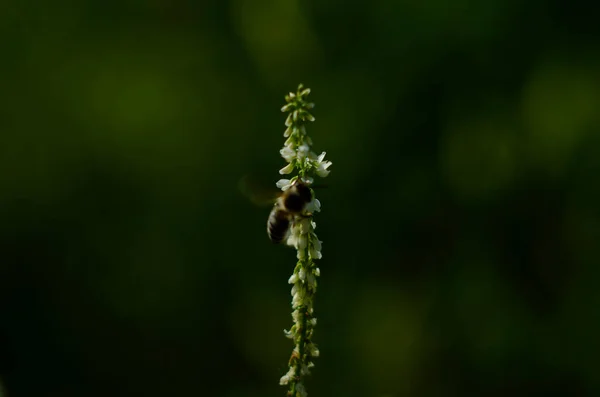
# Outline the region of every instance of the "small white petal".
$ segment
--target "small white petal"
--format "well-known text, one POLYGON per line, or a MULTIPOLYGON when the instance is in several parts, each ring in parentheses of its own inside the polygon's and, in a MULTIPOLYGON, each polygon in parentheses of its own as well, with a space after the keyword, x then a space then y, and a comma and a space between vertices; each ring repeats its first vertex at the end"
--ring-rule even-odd
POLYGON ((308 243, 307 238, 305 234, 302 234, 297 237, 297 243, 296 248, 299 250, 304 250, 306 247, 308 243))
POLYGON ((298 275, 298 277, 303 283, 306 279, 306 272, 303 268, 299 270, 298 275))
POLYGON ((322 162, 326 154, 326 152, 323 152, 318 156, 317 160, 319 163, 322 162))
POLYGON ((292 105, 293 104, 289 103, 285 105, 281 108, 282 113, 283 112, 285 112, 289 111, 292 106, 292 105))
POLYGON ((304 145, 299 146, 297 150, 297 156, 302 159, 306 157, 308 154, 310 150, 310 147, 306 144, 302 144, 304 145))
POLYGON ((286 245, 293 247, 296 247, 297 240, 295 235, 293 233, 289 233, 286 241, 286 245))
MULTIPOLYGON (((320 212, 321 210, 321 204, 319 200, 317 199, 315 199, 313 200, 314 212, 320 212)), ((316 228, 316 225, 313 227, 316 228)))
POLYGON ((308 274, 306 278, 308 287, 314 291, 315 290, 316 290, 317 285, 316 281, 316 277, 312 274, 308 274))
MULTIPOLYGON (((298 226, 300 233, 304 238, 306 241, 307 236, 306 235, 311 229, 310 219, 308 218, 303 218, 299 223, 298 221, 298 226)), ((306 245, 304 245, 305 249, 306 245)))
POLYGON ((320 211, 320 204, 321 203, 317 204, 318 200, 315 199, 306 204, 305 208, 305 212, 313 214, 312 213, 320 211))
POLYGON ((298 250, 297 253, 297 259, 302 260, 306 259, 306 254, 305 250, 298 250))
POLYGON ((321 177, 327 177, 330 172, 327 168, 329 168, 332 164, 332 162, 330 161, 325 161, 320 163, 319 164, 316 171, 316 173, 321 177))
POLYGON ((288 282, 288 284, 295 284, 298 280, 298 276, 295 272, 289 279, 288 282))
POLYGON ((301 375, 309 375, 310 373, 309 367, 306 365, 302 365, 301 370, 301 375))
POLYGON ((291 163, 296 157, 296 151, 291 148, 287 146, 286 146, 280 150, 280 153, 281 155, 286 161, 291 163))
POLYGON ((301 178, 304 183, 310 185, 314 182, 314 179, 311 177, 304 177, 302 178, 301 178))
MULTIPOLYGON (((301 397, 307 397, 308 395, 306 390, 304 386, 301 382, 298 382, 296 385, 296 391, 300 396, 301 397)), ((296 397, 295 395, 294 397, 296 397)))
POLYGON ((305 288, 301 287, 303 288, 297 288, 296 294, 294 296, 298 297, 299 300, 304 300, 306 293, 306 292, 305 288))
POLYGON ((292 317, 294 322, 296 323, 300 322, 300 311, 298 310, 294 310, 292 313, 292 317))
POLYGON ((320 269, 318 268, 317 267, 314 271, 315 276, 319 277, 320 275, 320 269))
POLYGON ((290 113, 286 119, 285 124, 288 127, 292 125, 292 113, 290 113))
POLYGON ((309 254, 311 259, 321 259, 322 257, 322 256, 321 252, 317 250, 313 247, 311 245, 311 248, 309 250, 309 254))
POLYGON ((313 233, 314 238, 310 240, 315 249, 320 251, 322 248, 322 242, 315 237, 317 236, 313 233))
POLYGON ((304 295, 298 293, 294 295, 293 294, 292 302, 292 306, 295 308, 299 307, 303 305, 304 295))
POLYGON ((291 186, 291 181, 288 179, 280 179, 276 184, 277 187, 284 191, 290 188, 291 186))
MULTIPOLYGON (((311 357, 319 357, 320 353, 317 347, 312 343, 308 346, 309 353, 311 357)), ((315 320, 317 319, 312 319, 315 320)))
POLYGON ((279 173, 283 175, 286 174, 290 174, 294 169, 294 163, 290 163, 284 167, 283 168, 279 170, 279 173))
POLYGON ((289 126, 284 132, 284 137, 286 137, 286 138, 290 136, 292 131, 292 130, 289 126))
POLYGON ((295 369, 294 367, 290 367, 288 371, 280 380, 280 385, 285 385, 289 383, 289 381, 293 379, 295 373, 295 369))

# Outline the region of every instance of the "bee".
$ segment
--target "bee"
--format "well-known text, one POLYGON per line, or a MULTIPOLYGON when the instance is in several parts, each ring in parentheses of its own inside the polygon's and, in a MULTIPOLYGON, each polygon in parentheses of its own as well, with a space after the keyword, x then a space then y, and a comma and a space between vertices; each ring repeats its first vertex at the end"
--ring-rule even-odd
POLYGON ((273 243, 278 244, 282 243, 288 237, 291 226, 299 219, 313 216, 307 212, 307 205, 313 201, 312 185, 297 178, 289 188, 284 191, 277 189, 268 189, 264 188, 264 184, 247 175, 240 179, 238 186, 242 194, 248 198, 254 204, 259 206, 268 205, 273 206, 267 220, 267 234, 269 238, 273 243))
POLYGON ((287 236, 292 222, 303 215, 307 204, 312 201, 312 193, 307 184, 298 179, 292 185, 292 186, 282 193, 276 201, 269 215, 267 222, 267 233, 271 241, 276 244, 281 243, 287 236))

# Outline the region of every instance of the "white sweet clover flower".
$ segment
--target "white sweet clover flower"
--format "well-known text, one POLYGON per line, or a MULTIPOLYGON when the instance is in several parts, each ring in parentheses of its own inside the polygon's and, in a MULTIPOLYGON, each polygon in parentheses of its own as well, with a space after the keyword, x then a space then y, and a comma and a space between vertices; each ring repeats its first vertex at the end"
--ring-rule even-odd
MULTIPOLYGON (((293 220, 286 243, 296 249, 298 262, 288 282, 291 286, 293 326, 284 334, 296 344, 289 361, 289 370, 280 380, 280 384, 289 387, 288 396, 299 397, 306 397, 307 393, 303 381, 304 377, 310 374, 310 369, 315 366, 311 359, 319 357, 320 353, 317 347, 311 340, 317 321, 314 315, 314 298, 317 287, 317 278, 321 275, 315 261, 321 259, 322 243, 315 234, 316 224, 313 219, 314 214, 321 211, 321 204, 311 188, 312 200, 304 207, 304 213, 293 220)), ((285 98, 287 103, 280 109, 288 114, 285 122, 286 128, 283 135, 286 139, 280 154, 287 163, 280 171, 281 175, 297 174, 289 179, 281 179, 275 185, 284 192, 300 180, 311 187, 315 176, 323 178, 328 176, 332 162, 325 159, 325 152, 319 155, 311 150, 313 140, 307 135, 306 124, 315 120, 314 116, 308 111, 315 106, 306 99, 311 90, 300 85, 295 93, 289 93, 285 98)))

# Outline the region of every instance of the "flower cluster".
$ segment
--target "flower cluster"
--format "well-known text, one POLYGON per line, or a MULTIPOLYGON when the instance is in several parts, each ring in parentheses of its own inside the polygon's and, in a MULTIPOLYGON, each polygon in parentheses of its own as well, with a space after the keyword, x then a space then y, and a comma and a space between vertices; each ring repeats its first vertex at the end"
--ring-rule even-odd
MULTIPOLYGON (((304 377, 310 373, 310 369, 314 366, 312 359, 319 356, 319 350, 311 340, 317 321, 314 315, 314 298, 317 287, 317 278, 321 273, 314 260, 321 259, 321 242, 315 233, 316 225, 313 219, 313 214, 320 211, 321 205, 311 188, 312 200, 305 208, 305 215, 294 221, 287 242, 297 250, 297 262, 293 274, 288 281, 292 286, 292 316, 294 325, 284 334, 294 342, 295 346, 289 361, 289 370, 280 380, 280 384, 289 386, 288 397, 306 397, 307 393, 303 381, 304 377)), ((284 134, 286 141, 279 153, 289 163, 278 172, 283 175, 292 174, 295 170, 298 174, 290 179, 282 179, 277 182, 277 186, 284 191, 291 187, 298 179, 310 186, 314 181, 313 176, 325 177, 330 173, 328 169, 332 163, 325 160, 325 152, 319 155, 311 151, 312 141, 306 132, 305 124, 316 120, 309 111, 315 105, 305 100, 311 90, 300 85, 296 93, 289 93, 285 98, 287 103, 281 110, 289 113, 285 123, 286 127, 284 134)))

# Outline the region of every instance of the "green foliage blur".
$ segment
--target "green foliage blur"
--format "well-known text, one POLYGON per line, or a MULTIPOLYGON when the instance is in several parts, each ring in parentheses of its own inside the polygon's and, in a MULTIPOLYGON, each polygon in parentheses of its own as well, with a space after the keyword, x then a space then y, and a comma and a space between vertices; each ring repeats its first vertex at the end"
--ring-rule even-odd
POLYGON ((237 189, 243 175, 257 176, 273 187, 284 161, 278 154, 284 140, 283 96, 301 83, 312 89, 316 122, 308 128, 317 152, 325 151, 333 164, 326 188, 318 191, 324 209, 316 219, 323 244, 315 339, 322 352, 307 386, 312 397, 581 396, 600 396, 600 292, 600 58, 599 3, 531 0, 443 1, 192 0, 107 0, 59 1, 3 0, 0 6, 0 392, 9 397, 192 396, 283 396, 286 390, 278 385, 293 346, 282 332, 291 325, 289 284, 296 257, 290 248, 270 245, 265 231, 268 208, 255 207, 237 189))

